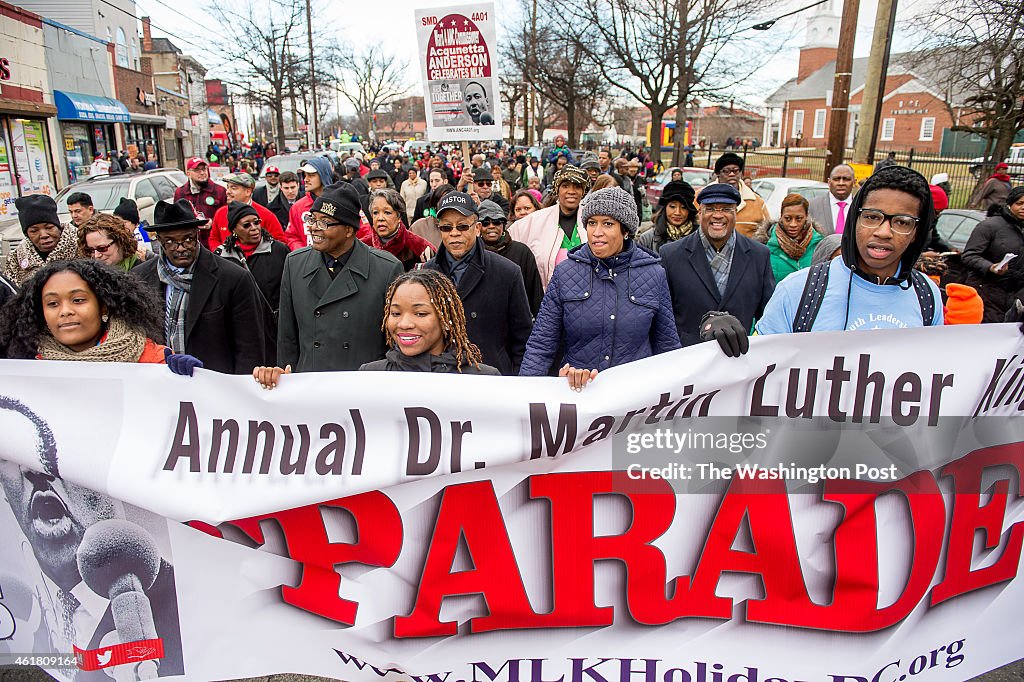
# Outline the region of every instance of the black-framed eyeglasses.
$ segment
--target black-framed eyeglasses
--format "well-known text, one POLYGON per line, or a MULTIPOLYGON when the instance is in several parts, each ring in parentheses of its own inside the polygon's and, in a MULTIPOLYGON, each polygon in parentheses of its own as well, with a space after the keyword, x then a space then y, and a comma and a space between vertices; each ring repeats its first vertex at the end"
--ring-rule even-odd
POLYGON ((480 221, 481 226, 488 227, 492 225, 500 226, 504 226, 508 223, 506 219, 495 219, 485 218, 480 221))
POLYGON ((477 186, 484 187, 490 187, 494 181, 490 180, 485 180, 487 181, 476 181, 473 183, 477 186))
POLYGON ((861 208, 859 210, 860 224, 868 228, 876 228, 882 225, 886 221, 888 221, 893 232, 900 235, 905 236, 913 233, 917 225, 921 221, 918 217, 902 214, 889 214, 876 209, 869 209, 861 208))
POLYGON ((450 224, 438 224, 438 230, 443 233, 447 233, 455 229, 461 232, 465 232, 474 227, 476 223, 470 223, 466 224, 458 224, 454 225, 450 224))
POLYGON ((195 237, 188 237, 180 241, 162 237, 157 237, 163 247, 170 250, 183 249, 191 249, 198 243, 198 239, 195 237))
POLYGON ((92 256, 95 254, 106 254, 112 246, 116 243, 112 241, 104 245, 93 247, 86 247, 82 250, 86 256, 92 256))
POLYGON ((303 224, 312 229, 314 228, 322 230, 326 230, 332 227, 344 225, 343 223, 335 221, 333 222, 328 222, 324 220, 315 218, 311 215, 308 215, 303 218, 303 224))
POLYGON ((741 168, 734 166, 728 166, 721 169, 720 174, 723 175, 737 175, 741 173, 741 168))
POLYGON ((262 222, 260 218, 256 217, 256 218, 248 222, 244 223, 240 222, 236 224, 236 228, 239 227, 246 229, 256 226, 261 226, 262 222))

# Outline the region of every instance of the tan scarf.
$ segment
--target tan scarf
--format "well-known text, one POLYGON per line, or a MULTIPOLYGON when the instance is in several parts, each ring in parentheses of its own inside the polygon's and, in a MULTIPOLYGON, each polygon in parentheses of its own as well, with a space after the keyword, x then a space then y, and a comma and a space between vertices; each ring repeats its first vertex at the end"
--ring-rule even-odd
POLYGON ((77 229, 73 224, 69 223, 63 226, 58 242, 54 249, 44 257, 39 253, 30 240, 26 238, 22 240, 9 257, 8 263, 13 262, 15 268, 9 268, 7 274, 20 286, 32 277, 37 270, 47 263, 73 260, 78 257, 78 244, 77 229))
POLYGON ((792 259, 798 261, 803 257, 812 239, 812 228, 809 223, 805 223, 803 235, 799 240, 795 240, 789 236, 782 228, 780 224, 776 224, 774 231, 777 241, 784 252, 792 259))
POLYGON ((139 330, 129 326, 118 318, 112 318, 109 323, 106 335, 97 346, 78 352, 74 351, 52 337, 48 332, 43 335, 39 344, 39 356, 45 360, 82 361, 93 362, 119 362, 134 363, 139 361, 148 338, 139 330))
POLYGON ((683 224, 679 226, 675 226, 666 220, 665 221, 666 232, 670 241, 676 241, 692 233, 694 226, 693 221, 688 220, 683 224))

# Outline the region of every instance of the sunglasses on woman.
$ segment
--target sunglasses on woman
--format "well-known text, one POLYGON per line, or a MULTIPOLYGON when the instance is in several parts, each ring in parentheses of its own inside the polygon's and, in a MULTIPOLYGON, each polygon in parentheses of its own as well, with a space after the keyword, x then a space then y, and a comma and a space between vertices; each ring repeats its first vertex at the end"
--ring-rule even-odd
POLYGON ((85 247, 83 251, 85 255, 90 257, 96 254, 106 254, 112 246, 116 243, 112 241, 104 245, 93 247, 85 247))

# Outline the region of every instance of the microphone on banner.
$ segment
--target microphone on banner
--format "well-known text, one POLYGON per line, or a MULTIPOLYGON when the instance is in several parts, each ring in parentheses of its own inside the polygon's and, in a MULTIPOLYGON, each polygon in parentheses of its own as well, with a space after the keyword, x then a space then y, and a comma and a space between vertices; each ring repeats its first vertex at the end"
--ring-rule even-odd
MULTIPOLYGON (((161 557, 154 541, 143 528, 126 520, 106 520, 94 524, 85 531, 77 553, 77 560, 81 577, 96 594, 109 596, 116 631, 121 644, 158 638, 150 602, 145 592, 153 586, 160 568, 161 557)), ((158 663, 153 660, 139 662, 136 668, 137 679, 154 679, 158 677, 158 663)))
POLYGON ((485 112, 480 115, 480 125, 494 125, 494 119, 493 115, 489 112, 485 112))

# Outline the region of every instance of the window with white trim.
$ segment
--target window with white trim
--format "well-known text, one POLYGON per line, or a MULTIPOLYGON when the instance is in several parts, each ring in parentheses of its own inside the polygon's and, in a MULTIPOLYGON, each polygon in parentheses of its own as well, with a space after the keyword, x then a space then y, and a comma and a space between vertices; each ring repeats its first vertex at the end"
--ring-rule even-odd
POLYGON ((816 109, 815 113, 813 133, 813 138, 823 138, 825 133, 826 113, 826 109, 816 109))
POLYGON ((895 129, 895 118, 886 118, 882 120, 880 140, 885 141, 889 141, 893 140, 895 129))
POLYGON ((921 126, 919 138, 920 141, 933 141, 934 137, 935 119, 934 117, 926 117, 921 119, 921 126))
POLYGON ((802 135, 804 119, 804 110, 795 110, 793 114, 792 137, 801 137, 802 135))
POLYGON ((129 67, 128 52, 125 30, 118 26, 116 34, 116 49, 115 47, 116 61, 117 65, 125 68, 129 67))

